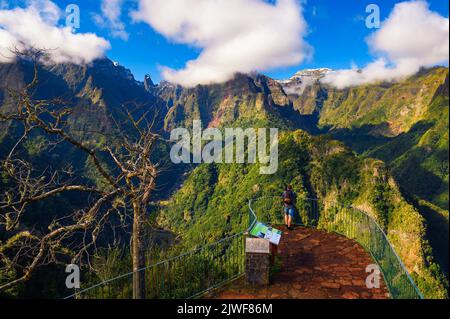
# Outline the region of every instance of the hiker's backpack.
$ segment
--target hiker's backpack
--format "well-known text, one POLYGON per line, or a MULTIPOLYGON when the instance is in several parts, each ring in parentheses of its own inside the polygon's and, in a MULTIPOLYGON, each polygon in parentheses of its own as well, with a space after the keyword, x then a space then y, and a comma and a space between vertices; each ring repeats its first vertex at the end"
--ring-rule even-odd
POLYGON ((290 190, 286 190, 288 191, 285 191, 283 200, 285 204, 290 205, 292 205, 294 200, 294 195, 292 191, 290 190))

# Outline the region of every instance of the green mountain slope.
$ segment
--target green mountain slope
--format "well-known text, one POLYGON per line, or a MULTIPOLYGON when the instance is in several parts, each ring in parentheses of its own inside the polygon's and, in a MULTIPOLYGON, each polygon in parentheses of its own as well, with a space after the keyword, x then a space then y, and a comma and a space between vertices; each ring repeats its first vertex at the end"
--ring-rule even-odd
MULTIPOLYGON (((137 115, 148 110, 150 119, 156 114, 165 115, 162 101, 155 96, 146 91, 143 84, 136 81, 130 71, 108 59, 95 60, 91 65, 81 66, 70 64, 61 64, 52 66, 38 65, 38 86, 34 89, 34 99, 46 99, 61 98, 71 107, 72 113, 68 119, 68 127, 73 134, 84 134, 86 139, 92 138, 99 139, 95 132, 110 134, 119 129, 127 129, 119 127, 125 122, 127 110, 137 115)), ((30 83, 34 75, 33 66, 29 61, 19 60, 12 64, 0 64, 0 98, 0 106, 3 112, 15 107, 7 90, 17 90, 30 83)))
POLYGON ((448 97, 439 96, 432 102, 430 110, 426 112, 426 117, 422 120, 414 125, 410 131, 390 140, 384 144, 373 148, 364 153, 368 156, 378 158, 390 164, 394 175, 403 186, 407 192, 415 195, 422 199, 426 199, 442 207, 446 207, 448 203, 448 122, 444 119, 448 119, 448 97))
POLYGON ((393 174, 404 190, 411 194, 448 210, 448 131, 448 68, 439 67, 422 71, 416 75, 397 83, 382 83, 359 86, 341 90, 324 85, 318 82, 306 88, 302 95, 291 94, 289 98, 302 114, 315 114, 318 126, 336 138, 343 141, 353 149, 370 157, 374 157, 384 160, 393 170, 393 174))

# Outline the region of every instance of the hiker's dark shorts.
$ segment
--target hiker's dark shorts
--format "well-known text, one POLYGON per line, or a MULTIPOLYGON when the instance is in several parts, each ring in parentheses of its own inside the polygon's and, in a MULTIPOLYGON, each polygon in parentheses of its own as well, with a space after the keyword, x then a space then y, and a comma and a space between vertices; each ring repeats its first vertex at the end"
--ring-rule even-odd
POLYGON ((291 216, 293 218, 295 218, 295 208, 293 207, 285 207, 284 210, 285 214, 291 216))

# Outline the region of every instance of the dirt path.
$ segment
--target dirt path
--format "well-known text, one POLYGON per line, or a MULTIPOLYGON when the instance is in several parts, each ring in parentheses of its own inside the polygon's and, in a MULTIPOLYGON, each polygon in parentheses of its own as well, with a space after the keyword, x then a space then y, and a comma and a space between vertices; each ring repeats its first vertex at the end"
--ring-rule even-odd
POLYGON ((360 299, 383 299, 390 298, 387 289, 382 279, 380 289, 370 289, 366 287, 366 279, 369 274, 366 271, 366 267, 374 263, 370 255, 356 242, 338 235, 305 228, 298 228, 293 231, 285 231, 279 249, 282 264, 281 269, 277 274, 273 276, 271 285, 258 289, 246 287, 244 279, 235 283, 232 287, 228 287, 226 291, 218 292, 215 298, 222 299, 360 299))

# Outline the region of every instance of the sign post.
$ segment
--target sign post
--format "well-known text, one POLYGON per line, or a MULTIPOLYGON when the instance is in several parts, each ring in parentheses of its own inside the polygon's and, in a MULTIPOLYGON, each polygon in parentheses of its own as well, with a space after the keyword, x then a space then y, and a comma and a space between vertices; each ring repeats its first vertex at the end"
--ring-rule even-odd
POLYGON ((245 260, 246 264, 245 273, 247 282, 251 285, 260 285, 260 286, 269 284, 270 265, 270 244, 268 241, 261 238, 246 238, 246 249, 245 260))
POLYGON ((259 222, 251 229, 250 234, 254 238, 246 238, 246 278, 248 283, 252 285, 269 285, 270 266, 274 264, 278 246, 281 239, 282 232, 272 227, 271 227, 259 222))

